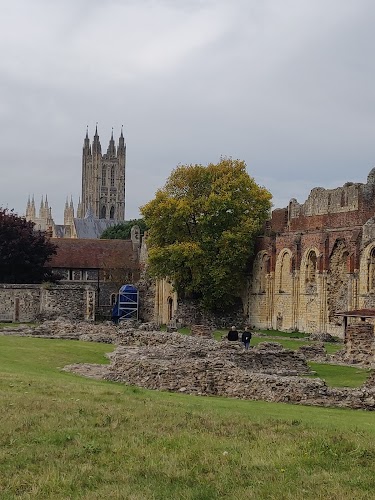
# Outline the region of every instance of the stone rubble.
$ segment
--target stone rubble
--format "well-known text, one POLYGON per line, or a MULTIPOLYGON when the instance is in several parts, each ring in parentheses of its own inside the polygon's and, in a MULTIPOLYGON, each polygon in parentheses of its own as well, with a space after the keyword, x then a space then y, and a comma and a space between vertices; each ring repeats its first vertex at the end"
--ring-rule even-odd
POLYGON ((117 345, 115 351, 109 354, 110 365, 71 365, 64 369, 86 376, 121 382, 150 389, 173 391, 199 395, 212 395, 246 399, 325 406, 332 406, 375 410, 375 374, 371 375, 365 384, 357 389, 341 388, 329 388, 322 379, 305 377, 311 373, 307 364, 307 360, 328 362, 335 359, 345 362, 346 351, 340 351, 332 356, 327 356, 322 343, 309 346, 302 346, 296 351, 285 349, 277 342, 263 342, 246 351, 240 342, 218 341, 204 336, 190 336, 154 330, 155 324, 140 325, 131 323, 122 323, 115 325, 110 322, 99 324, 58 319, 54 321, 46 321, 40 325, 3 329, 2 334, 30 335, 39 337, 71 339, 112 343, 117 345))
POLYGON ((119 346, 111 356, 111 364, 105 379, 121 382, 150 389, 163 390, 200 395, 212 395, 246 399, 324 406, 332 406, 375 410, 375 380, 371 379, 360 389, 330 388, 322 379, 302 377, 308 374, 308 368, 304 356, 300 353, 284 349, 280 344, 265 342, 247 351, 238 343, 225 341, 219 342, 204 338, 187 337, 179 334, 155 332, 144 333, 133 331, 122 338, 119 346))

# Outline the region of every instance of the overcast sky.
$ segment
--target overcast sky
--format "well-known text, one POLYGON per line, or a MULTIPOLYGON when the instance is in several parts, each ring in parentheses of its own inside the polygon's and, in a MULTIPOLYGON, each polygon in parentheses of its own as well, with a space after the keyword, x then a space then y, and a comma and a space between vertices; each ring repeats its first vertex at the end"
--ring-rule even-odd
POLYGON ((91 140, 97 123, 102 148, 106 151, 113 126, 116 142, 123 124, 127 150, 126 219, 138 217, 138 207, 152 199, 156 190, 163 186, 172 169, 180 164, 217 162, 222 155, 245 160, 250 175, 272 192, 274 207, 286 206, 291 197, 303 203, 313 186, 338 187, 348 181, 365 182, 368 173, 375 164, 375 2, 371 0, 35 0, 0 0, 0 204, 24 214, 28 196, 34 194, 38 207, 42 195, 47 194, 55 221, 60 224, 66 196, 72 196, 76 205, 81 189, 81 154, 87 124, 91 140))

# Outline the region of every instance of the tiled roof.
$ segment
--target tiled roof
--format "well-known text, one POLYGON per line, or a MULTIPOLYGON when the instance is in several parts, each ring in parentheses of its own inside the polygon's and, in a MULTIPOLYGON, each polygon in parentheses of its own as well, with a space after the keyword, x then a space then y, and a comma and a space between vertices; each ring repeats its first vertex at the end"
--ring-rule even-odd
POLYGON ((138 252, 133 250, 133 246, 131 240, 111 240, 89 239, 68 239, 52 238, 51 242, 57 246, 57 252, 46 265, 52 268, 91 269, 116 269, 125 268, 135 270, 139 269, 138 252))
POLYGON ((119 222, 118 221, 105 219, 96 219, 92 217, 88 217, 83 219, 75 218, 74 221, 75 230, 77 235, 77 238, 82 239, 88 239, 99 238, 106 228, 113 226, 113 225, 119 222))

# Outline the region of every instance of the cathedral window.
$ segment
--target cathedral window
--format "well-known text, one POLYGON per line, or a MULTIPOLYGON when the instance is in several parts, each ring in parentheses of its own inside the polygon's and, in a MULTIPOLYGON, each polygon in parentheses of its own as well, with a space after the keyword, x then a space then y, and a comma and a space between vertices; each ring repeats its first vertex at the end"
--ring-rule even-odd
POLYGON ((113 165, 111 168, 110 179, 110 183, 111 187, 114 187, 115 185, 115 169, 113 165))
POLYGON ((110 209, 110 219, 114 219, 115 209, 113 205, 110 209))
POLYGON ((104 165, 102 168, 102 186, 106 186, 106 168, 104 165))
POLYGON ((100 217, 101 219, 105 219, 106 217, 106 207, 104 206, 102 206, 100 212, 100 217))

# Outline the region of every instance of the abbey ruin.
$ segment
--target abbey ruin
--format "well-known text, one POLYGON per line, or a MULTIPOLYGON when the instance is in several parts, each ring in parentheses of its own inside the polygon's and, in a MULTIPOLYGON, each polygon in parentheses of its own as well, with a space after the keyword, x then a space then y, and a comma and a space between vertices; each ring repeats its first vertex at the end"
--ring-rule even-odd
POLYGON ((325 332, 339 336, 343 335, 342 317, 336 316, 336 312, 375 307, 375 219, 374 215, 375 187, 375 167, 369 174, 366 183, 347 183, 343 186, 335 189, 314 188, 305 203, 299 204, 295 199, 291 200, 288 207, 274 210, 262 236, 258 239, 257 250, 247 296, 246 311, 250 324, 260 328, 271 328, 281 330, 298 330, 310 333, 325 332))

